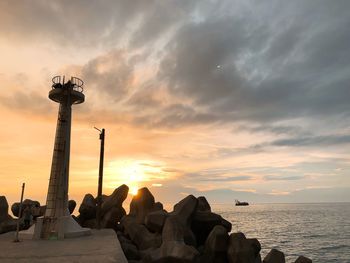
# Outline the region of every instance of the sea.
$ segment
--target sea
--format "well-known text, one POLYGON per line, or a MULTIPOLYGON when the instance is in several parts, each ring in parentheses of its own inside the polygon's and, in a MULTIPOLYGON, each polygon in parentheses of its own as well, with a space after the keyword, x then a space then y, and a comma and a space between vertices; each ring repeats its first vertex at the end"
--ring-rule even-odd
POLYGON ((219 214, 232 223, 232 231, 235 232, 239 231, 244 233, 247 238, 257 238, 262 246, 261 254, 262 260, 273 247, 285 253, 286 263, 294 263, 296 259, 300 254, 310 258, 316 263, 329 263, 333 262, 350 263, 350 203, 309 203, 287 204, 251 204, 248 206, 236 206, 234 204, 215 204, 211 205, 212 211, 219 214))

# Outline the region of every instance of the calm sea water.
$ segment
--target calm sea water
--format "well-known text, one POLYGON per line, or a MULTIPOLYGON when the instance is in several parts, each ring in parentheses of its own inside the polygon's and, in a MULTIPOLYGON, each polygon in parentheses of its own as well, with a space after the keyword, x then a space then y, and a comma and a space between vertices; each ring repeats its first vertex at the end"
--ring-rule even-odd
POLYGON ((244 232, 247 238, 256 238, 260 241, 262 248, 261 254, 262 258, 273 248, 279 249, 285 253, 287 263, 293 263, 299 255, 304 255, 310 258, 315 262, 323 263, 340 262, 350 263, 350 203, 321 203, 317 204, 254 204, 244 207, 237 207, 233 205, 221 204, 212 205, 212 211, 218 213, 231 222, 233 226, 233 231, 239 231, 244 232))

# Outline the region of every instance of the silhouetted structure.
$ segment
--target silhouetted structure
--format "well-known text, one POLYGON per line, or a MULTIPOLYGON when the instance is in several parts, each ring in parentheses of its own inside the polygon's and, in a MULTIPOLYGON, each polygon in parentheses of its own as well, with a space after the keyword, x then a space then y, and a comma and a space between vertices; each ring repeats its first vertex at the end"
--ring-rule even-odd
POLYGON ((247 202, 240 202, 239 200, 235 200, 235 205, 238 206, 247 206, 250 204, 247 202))
POLYGON ((47 205, 44 218, 39 218, 35 227, 34 238, 55 239, 62 239, 67 237, 85 235, 90 233, 90 229, 82 228, 79 225, 71 216, 68 209, 68 193, 69 171, 70 147, 71 127, 72 105, 83 103, 85 99, 83 92, 83 80, 73 77, 66 83, 64 77, 57 76, 52 79, 53 82, 52 89, 49 93, 49 98, 59 104, 59 108, 56 131, 55 140, 49 184, 46 205, 47 205))
POLYGON ((97 211, 96 215, 97 221, 97 228, 100 229, 101 227, 101 215, 102 197, 102 193, 103 175, 103 171, 104 153, 104 149, 105 133, 105 129, 100 130, 96 127, 94 128, 101 132, 100 133, 99 139, 101 140, 100 153, 99 173, 98 184, 97 206, 97 211))

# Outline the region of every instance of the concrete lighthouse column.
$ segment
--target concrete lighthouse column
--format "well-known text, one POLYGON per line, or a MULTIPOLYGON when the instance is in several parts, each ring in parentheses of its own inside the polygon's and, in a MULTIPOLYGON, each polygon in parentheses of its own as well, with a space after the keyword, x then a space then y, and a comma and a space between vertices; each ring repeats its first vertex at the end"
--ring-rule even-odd
POLYGON ((68 191, 69 169, 70 142, 71 124, 71 106, 68 98, 61 102, 59 108, 55 140, 49 185, 46 206, 45 217, 57 217, 69 215, 68 209, 68 191))
POLYGON ((73 219, 68 210, 68 193, 69 171, 70 149, 71 127, 72 105, 83 103, 85 99, 82 86, 83 84, 82 80, 72 77, 71 80, 65 83, 63 78, 62 83, 60 77, 53 78, 53 88, 49 93, 49 98, 55 102, 59 103, 59 107, 56 130, 51 170, 48 189, 45 214, 43 218, 38 218, 33 231, 31 228, 26 234, 32 234, 34 239, 61 239, 91 234, 91 229, 83 228, 73 219))

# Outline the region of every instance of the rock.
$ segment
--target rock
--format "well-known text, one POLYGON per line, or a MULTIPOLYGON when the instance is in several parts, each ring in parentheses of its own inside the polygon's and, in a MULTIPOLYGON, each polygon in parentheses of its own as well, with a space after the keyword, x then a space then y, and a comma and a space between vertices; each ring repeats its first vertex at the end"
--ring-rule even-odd
POLYGON ((72 217, 80 226, 81 224, 81 223, 79 219, 80 218, 74 215, 72 215, 72 217))
POLYGON ((210 212, 201 212, 199 211, 194 214, 192 221, 191 228, 196 237, 198 245, 200 245, 204 244, 209 234, 216 225, 221 225, 222 221, 222 217, 220 215, 210 212))
POLYGON ((76 206, 76 202, 73 200, 69 200, 68 203, 68 209, 71 215, 73 213, 76 206))
POLYGON ((184 243, 184 244, 196 247, 197 245, 196 238, 190 228, 186 226, 182 220, 177 216, 173 215, 167 218, 163 228, 162 234, 162 238, 163 242, 168 241, 176 241, 184 243))
MULTIPOLYGON (((107 200, 109 196, 104 194, 102 194, 101 199, 102 199, 102 203, 103 203, 107 200)), ((97 201, 97 196, 95 199, 95 200, 97 204, 98 199, 97 201)))
POLYGON ((8 213, 8 208, 9 208, 7 200, 5 196, 0 196, 0 223, 11 219, 12 218, 8 213))
MULTIPOLYGON (((126 198, 128 194, 129 188, 127 185, 123 184, 114 190, 113 193, 109 196, 103 196, 102 198, 101 215, 103 218, 104 214, 105 214, 114 207, 121 208, 123 203, 126 198)), ((96 202, 97 204, 97 199, 96 202)))
POLYGON ((23 206, 39 207, 40 207, 40 202, 38 201, 33 200, 29 199, 25 199, 23 202, 23 206))
POLYGON ((126 213, 123 207, 113 207, 108 211, 106 212, 101 220, 101 227, 104 228, 111 228, 116 229, 119 221, 122 220, 120 219, 126 215, 126 213))
POLYGON ((156 250, 160 248, 148 248, 150 249, 140 250, 139 249, 139 254, 141 259, 143 259, 142 263, 143 262, 144 263, 144 258, 148 257, 150 255, 148 254, 154 253, 155 249, 156 250))
POLYGON ((223 218, 222 217, 221 224, 223 226, 224 226, 227 232, 230 233, 232 229, 232 224, 228 221, 223 218))
POLYGON ((78 219, 78 223, 83 227, 94 229, 97 228, 97 222, 96 218, 93 218, 85 220, 81 220, 79 216, 78 219))
POLYGON ((116 231, 119 231, 124 232, 124 227, 119 223, 121 222, 118 222, 115 228, 116 231))
POLYGON ((239 233, 232 233, 229 237, 228 248, 227 252, 228 262, 231 263, 261 263, 260 253, 261 247, 259 241, 256 239, 247 239, 243 233, 237 232, 239 233))
POLYGON ((80 218, 82 221, 90 219, 96 218, 96 205, 95 198, 90 194, 86 194, 79 208, 80 218))
POLYGON ((265 257, 263 261, 263 263, 285 263, 285 258, 284 253, 276 249, 271 249, 271 250, 265 257))
POLYGON ((171 216, 167 218, 163 228, 162 234, 162 238, 163 242, 168 241, 173 241, 184 242, 185 230, 186 226, 178 216, 171 216))
POLYGON ((134 196, 130 204, 130 210, 129 214, 135 216, 138 223, 143 224, 145 220, 145 218, 149 212, 153 211, 155 205, 155 201, 154 197, 147 187, 146 187, 139 189, 137 195, 134 196))
MULTIPOLYGON (((202 244, 201 246, 197 246, 196 248, 200 254, 203 254, 205 252, 205 248, 202 244)), ((200 260, 199 262, 201 262, 200 260)))
POLYGON ((187 245, 197 246, 196 238, 191 229, 190 226, 191 219, 197 205, 197 199, 193 195, 189 195, 174 206, 174 212, 170 213, 167 219, 163 228, 162 239, 166 241, 180 241, 187 245))
MULTIPOLYGON (((17 227, 17 220, 19 219, 11 219, 13 218, 0 222, 0 234, 9 232, 14 231, 16 231, 17 227)), ((23 230, 24 228, 24 223, 22 219, 20 222, 20 230, 23 230)))
POLYGON ((121 243, 132 243, 132 241, 125 236, 123 232, 117 231, 117 235, 118 239, 120 242, 121 243))
MULTIPOLYGON (((14 203, 13 203, 11 207, 12 214, 16 217, 20 216, 19 215, 19 211, 20 203, 18 202, 14 203)), ((1 215, 1 211, 0 213, 1 215)))
POLYGON ((165 241, 161 247, 153 251, 146 256, 143 260, 143 262, 150 263, 192 263, 196 257, 200 254, 194 247, 186 245, 186 244, 175 241, 165 241))
POLYGON ((134 244, 130 243, 121 243, 121 246, 123 251, 125 255, 128 260, 138 260, 140 259, 140 255, 138 250, 136 246, 134 244))
POLYGON ((177 216, 172 215, 167 218, 164 225, 162 233, 162 240, 163 242, 168 241, 175 241, 184 243, 184 244, 196 247, 197 245, 196 239, 195 236, 189 227, 187 227, 181 219, 177 216))
POLYGON ((192 247, 197 247, 197 242, 196 237, 195 235, 189 227, 185 227, 184 238, 184 243, 187 245, 194 246, 192 247))
POLYGON ((295 262, 296 263, 312 263, 312 260, 308 258, 303 256, 299 256, 295 262))
POLYGON ((201 196, 197 198, 198 202, 197 211, 207 212, 211 212, 211 208, 208 202, 204 196, 201 196))
POLYGON ((227 232, 225 228, 220 225, 216 225, 210 233, 205 243, 204 253, 203 253, 205 258, 205 262, 222 263, 226 263, 227 261, 227 253, 226 253, 228 246, 228 241, 229 237, 227 232))
POLYGON ((124 216, 121 221, 121 223, 123 226, 125 230, 125 234, 130 237, 130 238, 133 242, 139 248, 137 249, 144 250, 150 248, 158 248, 161 244, 162 240, 160 235, 156 233, 152 233, 142 224, 137 223, 137 219, 135 217, 128 215, 129 216, 124 216))
POLYGON ((148 229, 154 232, 156 232, 161 233, 166 220, 166 218, 170 215, 164 210, 157 210, 159 211, 150 212, 145 218, 145 224, 148 229))
POLYGON ((153 207, 152 211, 158 211, 163 210, 163 204, 160 202, 156 202, 153 207))
MULTIPOLYGON (((26 207, 28 207, 40 214, 41 210, 39 209, 40 207, 40 203, 37 201, 29 199, 25 199, 22 203, 22 211, 24 211, 26 207)), ((18 201, 11 206, 11 210, 13 214, 15 217, 19 217, 19 214, 20 204, 18 201)), ((38 216, 42 216, 43 214, 42 215, 38 215, 38 216)))
POLYGON ((198 203, 198 200, 193 195, 189 195, 174 206, 174 211, 171 213, 178 216, 186 225, 190 225, 190 222, 195 211, 198 203))
POLYGON ((44 216, 46 208, 46 204, 45 206, 36 207, 32 208, 33 216, 34 219, 41 216, 44 216))
POLYGON ((7 221, 0 222, 0 234, 7 233, 7 232, 16 231, 17 229, 17 222, 19 219, 19 230, 25 230, 24 218, 17 219, 13 219, 10 215, 10 219, 6 220, 7 221))
MULTIPOLYGON (((17 220, 13 219, 8 213, 8 208, 9 208, 7 200, 5 196, 0 196, 0 234, 12 231, 15 231, 17 227, 17 220)), ((24 223, 22 219, 20 222, 20 230, 23 230, 24 228, 24 223)))

